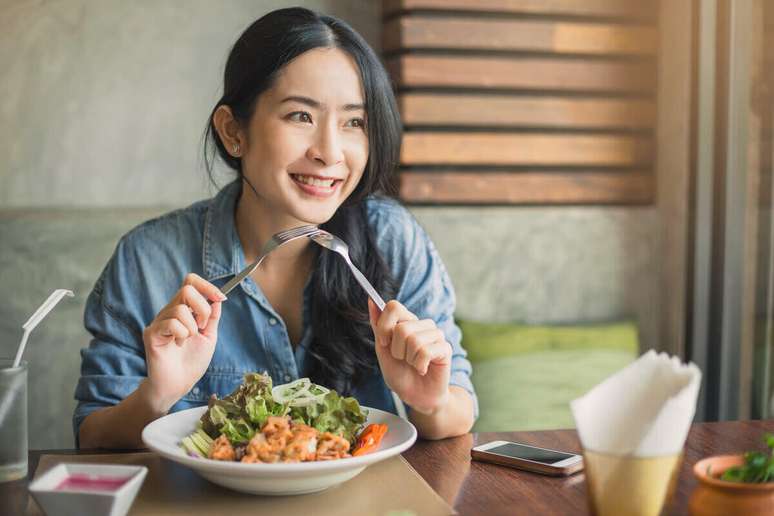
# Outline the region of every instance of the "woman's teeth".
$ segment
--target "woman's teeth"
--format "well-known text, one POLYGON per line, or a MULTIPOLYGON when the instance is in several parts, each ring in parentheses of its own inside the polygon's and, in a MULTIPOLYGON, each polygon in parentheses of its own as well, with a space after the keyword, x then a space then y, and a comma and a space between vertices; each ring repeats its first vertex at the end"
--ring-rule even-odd
POLYGON ((294 178, 298 181, 309 185, 321 187, 332 187, 335 181, 334 179, 322 179, 310 176, 298 175, 294 175, 294 178))

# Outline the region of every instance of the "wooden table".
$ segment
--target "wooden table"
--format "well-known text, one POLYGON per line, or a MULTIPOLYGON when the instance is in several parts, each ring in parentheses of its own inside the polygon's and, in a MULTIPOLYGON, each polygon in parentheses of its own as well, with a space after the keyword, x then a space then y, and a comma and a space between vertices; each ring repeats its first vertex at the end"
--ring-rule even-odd
MULTIPOLYGON (((403 455, 429 484, 437 492, 462 515, 534 514, 539 515, 588 514, 583 473, 566 478, 553 478, 470 460, 470 448, 476 444, 501 439, 580 453, 579 442, 575 430, 544 431, 470 434, 457 438, 440 441, 420 441, 403 455)), ((664 515, 687 515, 688 500, 696 484, 691 469, 699 459, 711 455, 731 453, 764 448, 762 437, 764 432, 774 432, 774 421, 744 421, 694 424, 689 434, 685 448, 685 458, 681 471, 677 491, 672 502, 664 511, 664 515)), ((7 515, 22 514, 27 504, 27 480, 0 484, 0 514, 7 515)), ((75 450, 34 450, 29 452, 29 469, 31 478, 41 455, 48 453, 65 454, 78 454, 75 450)), ((79 453, 95 453, 91 450, 79 453)))

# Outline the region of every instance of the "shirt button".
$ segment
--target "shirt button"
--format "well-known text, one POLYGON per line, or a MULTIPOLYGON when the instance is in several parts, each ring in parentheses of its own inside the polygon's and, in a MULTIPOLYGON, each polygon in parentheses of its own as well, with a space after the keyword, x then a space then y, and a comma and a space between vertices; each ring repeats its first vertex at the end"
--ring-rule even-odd
POLYGON ((194 387, 192 392, 196 395, 198 395, 200 391, 199 387, 197 386, 198 387, 194 387))
POLYGON ((273 326, 277 324, 277 319, 272 317, 272 318, 269 319, 269 324, 273 326))

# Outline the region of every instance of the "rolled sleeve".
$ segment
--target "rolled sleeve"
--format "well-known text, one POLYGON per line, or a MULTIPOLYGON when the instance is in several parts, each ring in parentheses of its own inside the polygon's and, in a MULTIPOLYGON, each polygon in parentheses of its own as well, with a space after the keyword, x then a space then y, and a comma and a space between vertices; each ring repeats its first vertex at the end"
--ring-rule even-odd
MULTIPOLYGON (((450 380, 449 384, 460 387, 470 394, 473 403, 474 413, 474 420, 478 418, 479 412, 478 399, 471 379, 472 375, 472 366, 470 362, 467 358, 467 353, 461 345, 459 337, 455 343, 450 343, 452 347, 452 359, 450 380)), ((459 328, 455 325, 456 331, 459 332, 459 328)))
POLYGON ((407 210, 398 204, 388 204, 384 201, 379 202, 384 204, 381 211, 388 214, 384 218, 386 227, 380 228, 380 248, 385 250, 395 278, 400 286, 396 298, 409 310, 421 319, 432 319, 443 333, 452 348, 452 358, 449 384, 460 387, 470 394, 474 407, 474 418, 478 417, 479 412, 477 396, 471 380, 472 366, 461 343, 461 330, 456 324, 453 316, 456 305, 455 293, 448 273, 432 241, 424 230, 407 210))

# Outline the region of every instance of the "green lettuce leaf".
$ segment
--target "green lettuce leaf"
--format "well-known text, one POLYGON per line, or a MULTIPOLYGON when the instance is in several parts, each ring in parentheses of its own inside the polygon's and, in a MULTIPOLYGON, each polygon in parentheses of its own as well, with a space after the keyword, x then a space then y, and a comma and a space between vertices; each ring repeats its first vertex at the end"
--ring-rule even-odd
POLYGON ((335 391, 331 391, 324 396, 323 402, 304 407, 306 423, 321 432, 329 432, 340 435, 349 441, 353 443, 357 434, 367 419, 367 412, 362 408, 354 397, 341 397, 335 391))
POLYGON ((221 433, 225 435, 232 444, 239 444, 246 443, 255 435, 255 429, 246 421, 242 418, 236 419, 228 419, 220 429, 221 433))

